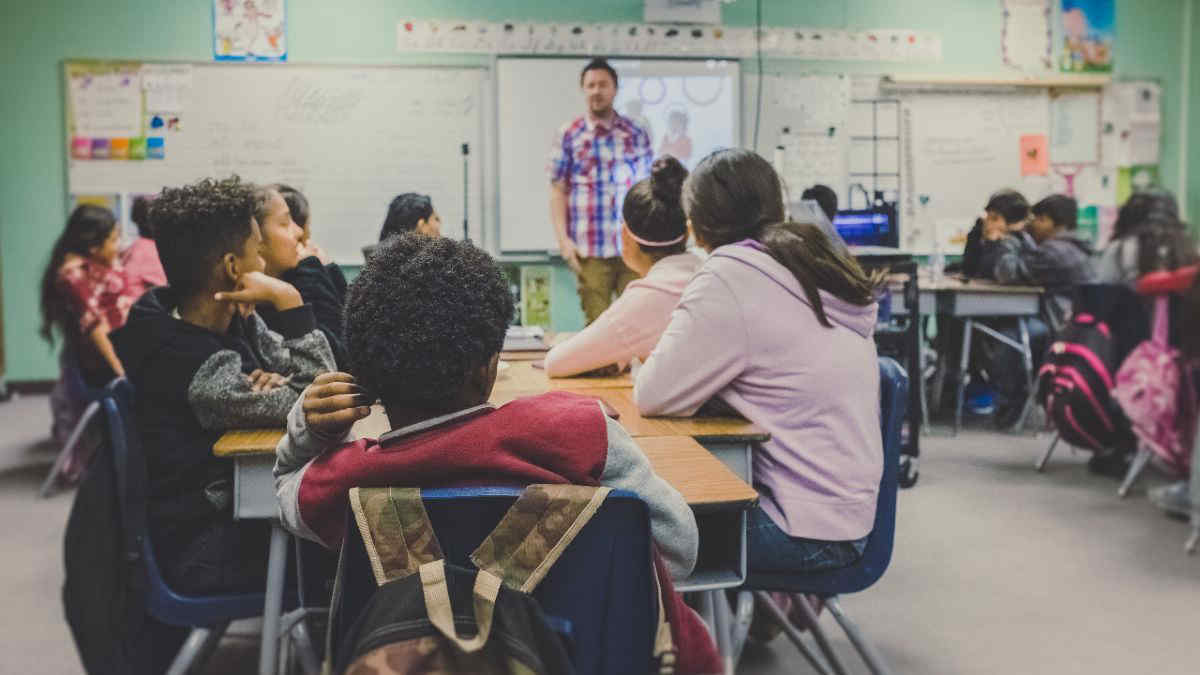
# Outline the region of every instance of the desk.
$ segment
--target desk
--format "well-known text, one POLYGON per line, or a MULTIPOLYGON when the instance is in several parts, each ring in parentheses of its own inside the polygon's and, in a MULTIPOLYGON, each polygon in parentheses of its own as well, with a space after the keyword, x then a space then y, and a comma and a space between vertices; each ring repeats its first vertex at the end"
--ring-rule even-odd
MULTIPOLYGON (((923 275, 919 282, 919 294, 917 305, 922 344, 926 343, 923 318, 930 315, 942 315, 965 319, 956 404, 954 430, 956 434, 961 425, 964 391, 969 378, 969 363, 971 338, 974 330, 978 330, 1021 354, 1030 394, 1013 429, 1021 429, 1033 403, 1033 356, 1029 342, 1028 319, 1039 315, 1043 287, 1006 285, 990 281, 947 277, 935 283, 923 275), (1019 342, 977 321, 985 317, 1013 317, 1017 319, 1020 336, 1019 342)), ((893 296, 893 313, 904 314, 910 312, 902 292, 893 296)), ((922 391, 923 414, 927 417, 926 399, 922 391)), ((924 387, 924 378, 918 375, 919 386, 924 387)))
MULTIPOLYGON (((766 439, 766 434, 746 422, 738 423, 753 430, 739 435, 729 428, 713 438, 724 440, 714 452, 687 435, 660 436, 640 435, 637 440, 657 473, 680 491, 695 512, 700 534, 700 549, 694 574, 675 585, 679 591, 707 591, 715 614, 710 620, 722 654, 730 655, 732 622, 728 606, 720 595, 722 589, 740 586, 746 577, 746 533, 747 511, 757 502, 757 493, 743 478, 749 476, 751 438, 766 439)), ((274 449, 284 430, 234 430, 223 435, 214 447, 214 454, 235 461, 234 518, 271 519, 272 525, 259 673, 273 675, 276 668, 287 557, 287 534, 279 524, 273 477, 274 449)), ((376 436, 390 427, 380 406, 375 407, 371 416, 355 424, 355 435, 376 436)), ((679 424, 687 420, 663 420, 679 424)), ((703 426, 719 428, 709 422, 703 426)), ((725 427, 734 426, 726 419, 725 427)))

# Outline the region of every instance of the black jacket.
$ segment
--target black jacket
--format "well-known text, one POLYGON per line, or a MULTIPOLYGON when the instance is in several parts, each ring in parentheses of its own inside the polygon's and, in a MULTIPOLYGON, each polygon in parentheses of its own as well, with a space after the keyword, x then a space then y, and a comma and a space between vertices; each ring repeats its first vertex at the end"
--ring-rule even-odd
MULTIPOLYGON (((338 367, 344 369, 346 362, 346 349, 344 340, 343 315, 347 285, 346 279, 337 264, 322 265, 314 255, 304 259, 294 268, 284 273, 280 278, 295 287, 306 304, 311 305, 317 327, 326 337, 338 367)), ((257 309, 269 328, 278 332, 278 313, 270 306, 260 305, 257 309)))
POLYGON ((156 548, 164 559, 215 518, 228 518, 232 497, 232 462, 212 456, 213 443, 228 429, 282 426, 299 393, 317 374, 334 368, 326 339, 316 330, 312 309, 306 305, 278 315, 280 333, 271 332, 255 313, 246 319, 236 315, 224 336, 173 317, 177 302, 170 287, 160 287, 147 292, 132 308, 125 326, 112 333, 112 341, 135 392, 135 414, 146 459, 149 527, 156 548), (287 385, 267 392, 253 392, 246 375, 258 368, 293 378, 287 385))

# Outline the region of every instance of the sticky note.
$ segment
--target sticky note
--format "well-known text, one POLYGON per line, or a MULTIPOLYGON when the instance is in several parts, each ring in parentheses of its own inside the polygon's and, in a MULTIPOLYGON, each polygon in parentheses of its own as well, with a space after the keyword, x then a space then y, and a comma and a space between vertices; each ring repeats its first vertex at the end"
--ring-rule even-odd
POLYGON ((165 146, 163 137, 148 137, 146 140, 146 155, 147 159, 165 159, 165 146))
POLYGON ((71 156, 76 159, 90 159, 92 146, 90 138, 80 137, 73 137, 71 147, 71 156))
POLYGON ((114 138, 110 140, 110 159, 129 159, 129 138, 114 138))
POLYGON ((1049 160, 1047 136, 1043 134, 1028 134, 1020 136, 1020 163, 1022 176, 1039 175, 1047 175, 1049 170, 1049 160))
POLYGON ((144 160, 147 154, 146 139, 144 138, 131 138, 129 142, 128 158, 131 160, 144 160))
POLYGON ((94 159, 108 159, 110 156, 110 152, 109 139, 92 139, 91 158, 94 159))

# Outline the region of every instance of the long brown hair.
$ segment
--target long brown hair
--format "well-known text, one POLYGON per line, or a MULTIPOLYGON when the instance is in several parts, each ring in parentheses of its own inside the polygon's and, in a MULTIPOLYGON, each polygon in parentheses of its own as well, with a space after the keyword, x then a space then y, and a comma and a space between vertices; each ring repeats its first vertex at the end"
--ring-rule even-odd
POLYGON ((58 274, 68 254, 73 254, 87 258, 94 248, 102 245, 116 226, 116 218, 112 211, 102 206, 86 204, 74 208, 63 231, 56 241, 41 280, 41 307, 42 321, 39 333, 48 342, 53 342, 53 332, 56 327, 68 335, 67 327, 73 319, 69 302, 60 292, 58 286, 58 274))
POLYGON ((819 291, 824 291, 849 304, 865 306, 875 301, 877 287, 883 283, 885 273, 880 270, 868 276, 852 256, 834 245, 817 224, 785 221, 782 182, 772 166, 758 154, 744 149, 718 150, 704 158, 691 173, 683 188, 683 203, 697 238, 708 247, 713 248, 749 239, 756 241, 777 261, 789 270, 800 284, 819 322, 826 327, 833 327, 826 315, 819 291))

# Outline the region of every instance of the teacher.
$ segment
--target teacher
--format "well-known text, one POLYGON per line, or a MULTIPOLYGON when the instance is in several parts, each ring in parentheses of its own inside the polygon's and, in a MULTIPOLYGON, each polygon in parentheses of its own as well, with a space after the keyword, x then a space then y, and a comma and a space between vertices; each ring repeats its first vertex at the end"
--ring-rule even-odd
POLYGON ((580 74, 580 84, 588 112, 567 124, 555 136, 548 169, 550 181, 550 212, 562 258, 576 275, 582 307, 588 323, 594 321, 637 275, 621 259, 621 209, 625 195, 634 183, 649 176, 653 157, 649 135, 630 119, 617 113, 612 106, 618 87, 617 73, 604 58, 589 61, 580 74))

